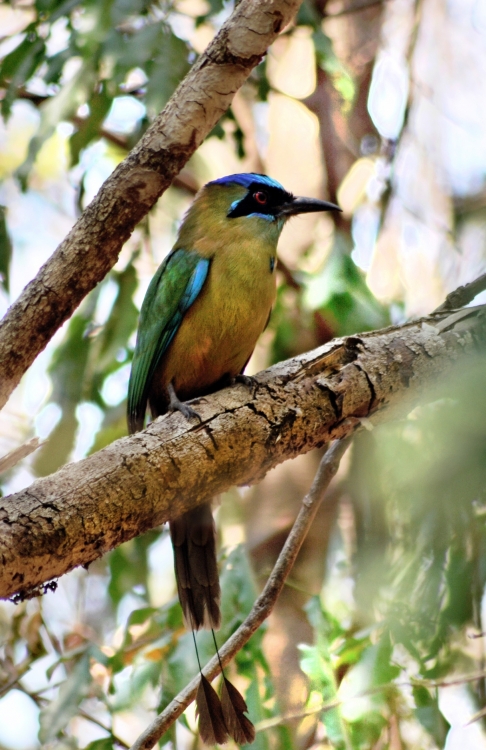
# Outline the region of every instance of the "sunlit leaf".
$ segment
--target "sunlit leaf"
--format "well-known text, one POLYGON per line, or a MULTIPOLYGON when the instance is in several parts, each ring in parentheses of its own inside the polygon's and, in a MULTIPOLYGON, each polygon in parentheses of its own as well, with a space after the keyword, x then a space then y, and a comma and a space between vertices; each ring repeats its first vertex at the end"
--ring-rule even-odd
POLYGON ((439 747, 443 747, 446 739, 447 733, 449 729, 449 724, 440 711, 439 707, 437 693, 434 697, 424 686, 413 686, 413 696, 415 703, 415 715, 420 722, 433 738, 439 747))
POLYGON ((0 65, 0 82, 7 87, 1 105, 2 116, 7 118, 10 113, 12 104, 16 96, 18 87, 25 85, 32 76, 42 60, 45 50, 45 43, 37 34, 34 24, 26 28, 24 40, 9 54, 5 57, 0 65))
MULTIPOLYGON (((118 604, 125 593, 138 585, 145 596, 147 591, 148 561, 147 556, 149 547, 159 538, 162 532, 158 530, 152 530, 115 549, 109 556, 109 565, 111 578, 108 589, 110 596, 114 604, 118 604)), ((147 609, 142 609, 144 617, 147 609)), ((134 613, 134 617, 139 616, 134 613)))
POLYGON ((65 729, 69 721, 77 712, 80 703, 87 694, 91 678, 89 670, 89 656, 86 652, 78 662, 71 673, 59 689, 58 697, 41 710, 39 721, 40 721, 39 739, 43 744, 52 741, 61 730, 65 729))
POLYGON ((356 94, 356 85, 351 75, 342 62, 336 55, 334 51, 331 39, 319 28, 314 32, 313 37, 317 60, 319 65, 328 75, 335 89, 341 96, 344 102, 348 104, 352 102, 356 94))
POLYGON ((188 60, 188 50, 186 44, 172 33, 169 28, 161 26, 157 40, 157 49, 154 59, 147 67, 149 78, 147 86, 147 106, 150 112, 155 114, 163 107, 175 90, 180 81, 188 71, 190 67, 188 60))
POLYGON ((84 60, 76 74, 64 85, 56 95, 46 100, 41 110, 41 121, 37 132, 29 144, 27 157, 17 170, 16 174, 23 188, 26 188, 28 179, 38 154, 45 141, 53 134, 56 127, 60 121, 72 118, 80 106, 86 102, 95 84, 96 74, 94 65, 95 60, 89 58, 84 60))
POLYGON ((85 746, 84 750, 113 750, 114 742, 112 738, 108 737, 107 738, 99 739, 91 742, 85 746))
POLYGON ((77 428, 76 408, 83 398, 84 379, 91 341, 85 336, 86 329, 95 308, 96 293, 87 299, 80 312, 73 316, 70 322, 63 342, 57 349, 50 364, 49 372, 53 385, 51 399, 62 408, 62 416, 46 443, 36 455, 34 462, 35 471, 40 475, 46 475, 53 472, 67 461, 73 446, 77 428))
POLYGON ((78 163, 80 152, 90 144, 92 140, 100 136, 101 127, 105 118, 108 113, 112 103, 112 97, 108 96, 106 82, 101 82, 99 87, 93 94, 88 102, 90 112, 88 117, 83 121, 80 122, 76 131, 71 137, 69 142, 71 157, 71 167, 78 163))

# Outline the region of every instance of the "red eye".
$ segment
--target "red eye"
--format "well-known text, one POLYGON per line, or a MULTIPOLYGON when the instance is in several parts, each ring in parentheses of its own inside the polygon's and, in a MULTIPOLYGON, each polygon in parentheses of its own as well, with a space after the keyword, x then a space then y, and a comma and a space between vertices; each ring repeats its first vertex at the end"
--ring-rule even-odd
POLYGON ((263 192, 260 191, 255 193, 254 192, 253 196, 256 202, 261 205, 265 205, 267 202, 267 195, 263 192))

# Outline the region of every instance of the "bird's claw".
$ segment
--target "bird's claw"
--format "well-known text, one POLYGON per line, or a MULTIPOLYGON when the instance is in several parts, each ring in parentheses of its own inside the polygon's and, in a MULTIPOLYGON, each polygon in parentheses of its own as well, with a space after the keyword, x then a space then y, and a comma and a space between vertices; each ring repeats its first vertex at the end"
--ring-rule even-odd
POLYGON ((234 384, 240 383, 244 385, 252 391, 252 397, 254 396, 257 388, 258 388, 258 384, 257 380, 253 377, 245 375, 241 373, 234 376, 231 380, 231 385, 236 385, 234 384))
POLYGON ((183 414, 185 418, 189 420, 194 418, 201 422, 202 420, 200 414, 191 407, 186 404, 182 402, 180 402, 176 405, 168 408, 170 412, 178 411, 183 414))
POLYGON ((202 423, 202 419, 198 412, 196 411, 186 403, 180 401, 176 394, 171 382, 168 387, 169 400, 168 411, 172 413, 178 411, 183 414, 184 417, 189 420, 196 419, 202 423))
POLYGON ((253 387, 253 389, 256 385, 256 383, 255 378, 239 373, 241 374, 237 374, 234 378, 234 383, 241 383, 248 387, 253 387))

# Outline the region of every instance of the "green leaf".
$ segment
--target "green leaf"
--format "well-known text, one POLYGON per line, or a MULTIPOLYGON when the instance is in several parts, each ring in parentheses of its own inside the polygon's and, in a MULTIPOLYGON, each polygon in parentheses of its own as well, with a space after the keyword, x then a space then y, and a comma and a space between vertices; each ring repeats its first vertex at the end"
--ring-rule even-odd
POLYGON ((332 251, 323 268, 319 273, 304 277, 305 288, 304 295, 304 305, 311 310, 319 310, 323 317, 331 321, 331 328, 336 336, 349 335, 358 331, 371 330, 389 325, 389 310, 376 300, 366 283, 364 275, 358 268, 350 256, 351 248, 349 238, 337 233, 332 251))
POLYGON ((63 342, 59 345, 54 354, 48 371, 51 378, 53 387, 52 400, 62 407, 80 403, 83 391, 83 375, 87 362, 90 345, 90 341, 86 334, 87 327, 92 319, 97 295, 90 294, 81 311, 71 319, 63 342))
POLYGON ((223 626, 221 637, 225 640, 241 624, 252 608, 256 595, 256 589, 252 571, 244 545, 237 545, 225 559, 220 577, 222 592, 222 601, 221 606, 223 626))
POLYGON ((66 83, 62 86, 58 94, 47 100, 41 108, 41 120, 38 131, 29 144, 27 157, 15 172, 24 190, 27 185, 27 181, 41 147, 53 133, 59 122, 71 119, 79 107, 87 101, 96 83, 96 59, 89 57, 83 61, 77 73, 66 83))
POLYGON ((190 68, 188 57, 188 49, 185 43, 173 34, 169 27, 162 24, 157 41, 157 51, 153 61, 147 65, 147 73, 149 77, 147 88, 146 102, 149 113, 153 115, 157 114, 164 106, 190 68))
POLYGON ((212 15, 219 13, 224 7, 224 3, 223 0, 208 0, 209 6, 209 11, 206 17, 212 15))
POLYGON ((64 340, 55 351, 48 371, 52 382, 52 391, 51 400, 62 408, 62 416, 46 443, 36 454, 33 464, 35 470, 38 475, 44 476, 56 470, 67 461, 74 444, 77 427, 76 408, 83 399, 84 380, 91 341, 84 334, 93 314, 98 291, 90 294, 79 313, 73 316, 69 324, 64 340))
POLYGON ((65 63, 76 54, 70 47, 52 56, 46 60, 47 69, 43 78, 46 84, 59 83, 65 63))
POLYGON ((129 35, 115 29, 108 33, 103 44, 103 51, 107 58, 112 60, 113 67, 118 70, 121 76, 133 68, 139 67, 147 71, 149 64, 156 56, 161 34, 167 28, 165 22, 159 21, 154 23, 147 23, 140 29, 129 35))
POLYGON ((356 85, 351 75, 347 69, 336 55, 333 48, 332 41, 319 27, 313 34, 313 38, 316 56, 318 64, 328 75, 335 89, 341 96, 344 102, 349 105, 354 99, 356 95, 356 85))
POLYGON ((412 691, 416 707, 414 713, 418 720, 434 739, 438 747, 443 747, 450 726, 439 709, 438 701, 438 697, 432 695, 424 686, 414 686, 412 691))
POLYGON ((120 24, 128 18, 135 16, 141 15, 148 11, 152 4, 150 1, 144 0, 116 0, 112 3, 111 14, 112 22, 115 27, 120 24))
POLYGON ((71 11, 82 4, 82 0, 37 0, 36 5, 40 16, 45 14, 49 14, 48 22, 52 24, 59 18, 63 16, 68 16, 71 11))
POLYGON ((122 545, 113 551, 109 557, 109 565, 111 577, 108 589, 109 594, 114 604, 118 604, 125 593, 136 586, 141 586, 146 593, 147 589, 147 580, 149 569, 147 556, 150 545, 157 541, 164 532, 154 529, 122 545))
POLYGON ((119 351, 126 346, 129 339, 137 324, 139 312, 133 301, 133 296, 137 288, 138 282, 137 275, 132 260, 121 273, 112 271, 109 278, 117 284, 118 291, 109 316, 99 336, 96 337, 94 347, 96 366, 96 373, 104 378, 120 365, 115 361, 119 351))
POLYGON ((85 746, 84 750, 113 750, 114 746, 116 747, 116 743, 114 742, 113 738, 107 737, 108 738, 99 739, 91 742, 86 746, 85 746))
POLYGON ((107 89, 106 82, 101 82, 100 86, 91 97, 88 103, 89 104, 90 114, 79 126, 77 130, 71 137, 69 142, 71 159, 71 166, 78 164, 80 152, 96 138, 100 138, 100 130, 112 104, 113 98, 107 94, 107 89))
POLYGON ((45 51, 45 45, 43 40, 37 36, 35 25, 31 24, 25 31, 25 38, 11 53, 6 56, 0 66, 0 82, 6 89, 1 106, 2 115, 7 119, 11 111, 11 106, 15 98, 18 88, 25 85, 32 76, 44 57, 45 51))
POLYGON ((33 468, 37 476, 47 476, 56 471, 68 461, 73 448, 78 427, 78 422, 73 409, 65 407, 60 420, 50 434, 47 442, 36 452, 33 464, 33 468))
MULTIPOLYGON (((323 702, 326 703, 335 699, 337 695, 337 687, 328 647, 325 638, 321 635, 316 646, 312 646, 305 644, 298 645, 302 655, 300 663, 302 670, 309 678, 311 692, 319 693, 323 702)), ((342 718, 339 707, 324 711, 322 719, 331 742, 336 749, 343 750, 346 746, 348 734, 347 726, 342 718)))
POLYGON ((46 743, 54 740, 58 733, 65 729, 70 719, 76 715, 80 703, 87 694, 91 678, 89 667, 89 654, 85 653, 78 662, 64 683, 60 686, 58 695, 54 700, 41 710, 39 719, 40 723, 39 737, 40 743, 46 743))
POLYGON ((155 614, 158 610, 153 607, 145 607, 140 609, 132 611, 128 619, 127 623, 127 627, 134 625, 139 625, 145 622, 155 614))
MULTIPOLYGON (((90 455, 105 447, 120 438, 126 436, 127 432, 126 411, 126 402, 123 403, 111 409, 106 409, 103 423, 100 429, 97 433, 92 446, 89 451, 90 455)), ((101 403, 97 398, 92 400, 101 403)))
MULTIPOLYGON (((254 668, 254 674, 246 693, 245 698, 248 708, 248 715, 253 723, 256 723, 268 717, 268 716, 261 699, 256 669, 254 668)), ((245 746, 249 750, 269 750, 270 746, 270 739, 267 732, 258 732, 253 743, 245 746)))
POLYGON ((9 290, 9 271, 12 254, 12 243, 8 232, 6 218, 6 208, 0 205, 0 282, 7 293, 9 290))
POLYGON ((141 699, 144 692, 150 685, 159 685, 162 666, 160 662, 150 661, 146 661, 145 663, 132 670, 128 678, 121 681, 113 697, 110 702, 110 711, 115 712, 131 709, 141 699))

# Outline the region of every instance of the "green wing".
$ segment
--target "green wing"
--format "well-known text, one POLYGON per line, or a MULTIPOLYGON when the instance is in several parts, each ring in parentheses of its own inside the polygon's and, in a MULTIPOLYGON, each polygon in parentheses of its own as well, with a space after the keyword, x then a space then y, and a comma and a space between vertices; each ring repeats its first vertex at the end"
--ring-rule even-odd
POLYGON ((127 417, 130 434, 143 428, 150 384, 155 370, 182 322, 184 315, 200 293, 209 271, 210 260, 202 257, 195 252, 178 249, 169 255, 156 272, 148 288, 141 310, 137 339, 132 364, 128 389, 127 417))

